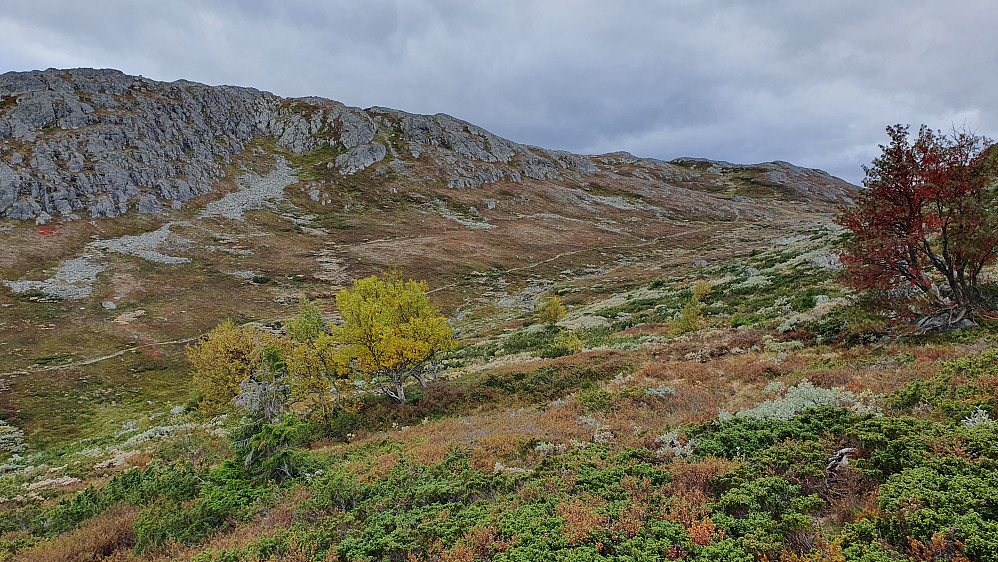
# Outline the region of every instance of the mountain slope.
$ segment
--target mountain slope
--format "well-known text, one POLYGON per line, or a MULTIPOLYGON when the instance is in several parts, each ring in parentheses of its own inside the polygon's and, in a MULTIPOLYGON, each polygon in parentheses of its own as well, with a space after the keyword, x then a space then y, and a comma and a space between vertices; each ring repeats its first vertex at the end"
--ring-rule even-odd
POLYGON ((39 439, 63 439, 106 430, 105 420, 140 415, 153 403, 183 403, 189 396, 183 345, 225 318, 272 324, 294 314, 301 298, 308 297, 334 316, 333 295, 353 279, 393 269, 430 284, 435 302, 453 321, 462 338, 488 337, 512 325, 555 289, 570 306, 581 306, 648 282, 685 274, 694 264, 713 263, 767 249, 780 239, 824 229, 835 206, 847 200, 854 187, 824 173, 778 162, 748 166, 686 158, 667 162, 619 153, 585 156, 517 144, 447 115, 422 116, 379 107, 362 110, 320 98, 285 99, 249 88, 158 82, 109 70, 76 69, 0 75, 0 299, 0 347, 5 355, 0 375, 0 409, 39 439))
POLYGON ((998 537, 995 400, 998 328, 986 318, 973 330, 903 338, 840 281, 842 232, 830 214, 855 188, 823 173, 780 162, 746 165, 687 158, 666 162, 620 153, 585 156, 521 145, 446 115, 420 116, 383 108, 357 109, 319 98, 285 99, 252 89, 155 82, 111 71, 81 69, 0 75, 0 440, 0 560, 689 560, 993 560, 998 537), (397 404, 361 381, 344 391, 350 406, 326 410, 323 386, 298 377, 279 424, 267 425, 239 406, 217 417, 199 406, 184 348, 227 317, 244 326, 266 351, 268 375, 280 379, 289 341, 272 339, 307 297, 331 325, 337 322, 335 295, 355 279, 392 270, 428 282, 431 301, 449 318, 460 344, 433 366, 433 383, 411 383, 408 404, 397 404), (557 294, 566 306, 566 317, 550 325, 536 309, 557 294))
MULTIPOLYGON (((177 204, 211 191, 214 182, 225 176, 224 165, 257 137, 273 138, 277 147, 299 155, 328 148, 324 164, 345 177, 379 163, 387 163, 393 171, 405 175, 415 163, 434 169, 421 177, 455 188, 472 188, 502 182, 521 184, 537 181, 579 186, 625 178, 636 190, 667 186, 673 197, 697 199, 685 189, 717 182, 716 176, 734 168, 721 163, 691 172, 702 161, 682 160, 672 164, 623 154, 590 157, 520 145, 448 115, 422 116, 379 107, 363 110, 320 98, 285 99, 250 88, 206 86, 185 81, 162 83, 109 70, 82 69, 10 73, 0 75, 0 216, 45 221, 52 216, 114 217, 130 210, 157 214, 164 204, 177 204)), ((787 189, 783 197, 835 202, 847 197, 849 185, 820 172, 800 169, 785 163, 772 163, 759 167, 739 168, 735 181, 787 189)), ((748 202, 707 200, 698 212, 735 213, 753 208, 748 202)))

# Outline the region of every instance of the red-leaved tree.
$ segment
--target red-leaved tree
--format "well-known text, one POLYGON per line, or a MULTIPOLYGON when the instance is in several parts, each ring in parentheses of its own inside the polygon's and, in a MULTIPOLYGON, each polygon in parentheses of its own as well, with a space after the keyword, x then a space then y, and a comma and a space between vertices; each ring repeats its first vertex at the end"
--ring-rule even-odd
POLYGON ((851 285, 860 290, 873 289, 896 295, 915 295, 934 312, 949 311, 951 320, 973 314, 984 306, 980 283, 984 268, 995 262, 998 248, 998 213, 995 186, 995 157, 990 140, 964 130, 943 134, 921 126, 916 139, 910 140, 907 126, 897 125, 887 128, 890 144, 880 146, 882 153, 865 171, 864 187, 854 206, 843 210, 838 221, 853 233, 842 257, 851 285))

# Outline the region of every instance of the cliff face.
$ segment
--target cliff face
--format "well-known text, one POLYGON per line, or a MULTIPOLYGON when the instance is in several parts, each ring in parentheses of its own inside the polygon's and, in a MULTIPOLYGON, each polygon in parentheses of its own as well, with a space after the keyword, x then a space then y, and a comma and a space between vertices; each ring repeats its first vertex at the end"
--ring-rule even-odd
MULTIPOLYGON (((301 155, 325 148, 326 168, 346 177, 383 161, 397 174, 410 174, 415 163, 425 176, 449 188, 474 188, 485 184, 546 182, 575 187, 620 180, 637 189, 663 189, 681 199, 699 199, 694 193, 713 192, 720 177, 751 187, 771 187, 786 200, 805 199, 825 203, 843 202, 853 187, 824 173, 777 162, 749 167, 687 159, 671 163, 620 154, 585 156, 521 145, 444 114, 425 116, 377 107, 364 110, 321 98, 286 99, 250 88, 203 85, 185 81, 163 83, 110 70, 81 69, 58 70, 0 74, 0 217, 45 222, 53 218, 114 217, 128 212, 157 213, 208 192, 225 173, 225 165, 255 139, 269 138, 279 150, 301 155)), ((728 198, 698 204, 703 212, 740 215, 744 201, 728 198)))
MULTIPOLYGON (((86 214, 92 217, 116 216, 134 207, 143 212, 157 212, 162 203, 179 202, 206 193, 223 173, 222 163, 244 150, 246 142, 260 135, 277 135, 289 149, 304 151, 319 146, 316 127, 280 104, 279 97, 247 88, 205 86, 186 82, 164 83, 124 75, 117 71, 83 69, 7 74, 0 76, 2 161, 0 165, 0 213, 15 219, 33 218, 43 213, 50 215, 86 214)), ((336 141, 358 144, 373 138, 374 123, 360 113, 329 102, 325 114, 330 122, 344 115, 336 141)))

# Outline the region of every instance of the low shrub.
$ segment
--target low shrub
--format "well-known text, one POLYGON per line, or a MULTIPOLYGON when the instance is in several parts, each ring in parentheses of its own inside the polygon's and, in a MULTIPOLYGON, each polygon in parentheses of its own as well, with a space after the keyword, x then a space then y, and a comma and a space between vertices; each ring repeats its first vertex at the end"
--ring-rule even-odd
POLYGON ((555 340, 555 341, 542 350, 538 355, 543 358, 556 358, 575 354, 581 352, 583 347, 583 343, 579 336, 573 333, 561 333, 555 340))
POLYGON ((858 421, 870 415, 858 416, 848 409, 826 405, 805 410, 788 419, 733 418, 725 421, 711 421, 691 429, 690 434, 697 439, 696 455, 700 457, 713 456, 728 458, 744 458, 788 439, 803 441, 818 441, 827 435, 841 435, 858 421))
POLYGON ((51 536, 72 530, 83 521, 100 513, 113 506, 124 505, 142 506, 164 499, 176 502, 187 501, 199 495, 206 472, 196 469, 188 463, 178 462, 168 465, 154 465, 144 470, 134 469, 114 477, 103 489, 87 488, 70 499, 64 500, 41 514, 31 524, 32 533, 51 536))
POLYGON ((510 335, 503 344, 502 351, 507 354, 512 354, 527 351, 537 351, 548 347, 555 343, 562 332, 562 328, 554 326, 550 326, 540 330, 520 330, 510 335))
POLYGON ((130 548, 134 546, 136 537, 133 527, 140 510, 136 507, 115 507, 91 519, 77 529, 39 543, 37 546, 20 553, 18 559, 27 562, 80 562, 99 560, 130 548))

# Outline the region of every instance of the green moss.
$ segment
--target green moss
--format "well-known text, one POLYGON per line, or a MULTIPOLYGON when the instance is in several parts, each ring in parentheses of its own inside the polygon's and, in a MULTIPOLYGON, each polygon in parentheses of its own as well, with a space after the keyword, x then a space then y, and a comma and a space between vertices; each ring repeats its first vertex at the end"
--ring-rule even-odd
POLYGON ((591 183, 581 188, 588 193, 602 197, 617 198, 622 198, 632 203, 640 203, 644 201, 645 197, 639 194, 628 191, 614 189, 597 183, 591 183))
POLYGON ((298 180, 303 181, 313 181, 329 179, 333 178, 334 170, 328 169, 327 164, 335 160, 337 156, 344 154, 347 150, 340 144, 327 145, 315 150, 302 154, 297 154, 285 151, 283 153, 293 167, 298 168, 298 180))

